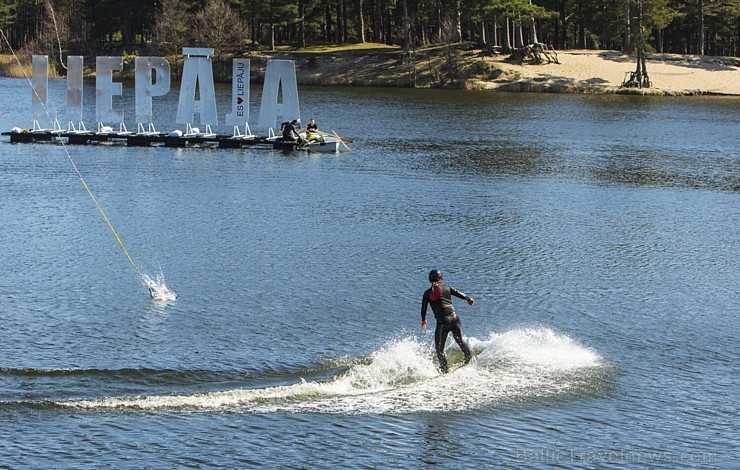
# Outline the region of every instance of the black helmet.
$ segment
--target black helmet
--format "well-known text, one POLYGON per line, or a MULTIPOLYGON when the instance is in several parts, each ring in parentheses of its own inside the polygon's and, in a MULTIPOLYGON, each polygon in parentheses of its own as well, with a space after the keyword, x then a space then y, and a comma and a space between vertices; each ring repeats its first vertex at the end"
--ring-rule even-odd
POLYGON ((441 281, 443 277, 441 272, 437 269, 435 269, 429 272, 429 281, 433 283, 436 282, 441 281))

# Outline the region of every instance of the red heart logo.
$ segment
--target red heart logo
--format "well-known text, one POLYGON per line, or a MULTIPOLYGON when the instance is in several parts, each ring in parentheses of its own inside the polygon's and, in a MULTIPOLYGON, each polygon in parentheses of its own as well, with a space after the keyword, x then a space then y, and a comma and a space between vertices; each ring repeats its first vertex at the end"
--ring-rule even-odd
POLYGON ((237 104, 240 105, 243 103, 243 99, 240 97, 238 97, 237 100, 237 104))

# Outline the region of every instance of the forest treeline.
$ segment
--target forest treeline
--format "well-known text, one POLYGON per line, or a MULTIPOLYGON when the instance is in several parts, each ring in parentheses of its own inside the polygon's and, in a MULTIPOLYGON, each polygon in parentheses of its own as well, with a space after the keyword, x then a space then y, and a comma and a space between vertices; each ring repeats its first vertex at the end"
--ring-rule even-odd
MULTIPOLYGON (((286 46, 301 48, 321 44, 382 43, 412 49, 438 43, 473 42, 488 50, 506 52, 526 44, 545 43, 559 49, 609 49, 630 52, 640 47, 648 51, 687 54, 740 56, 740 0, 293 0, 1 0, 0 5, 0 26, 13 49, 24 49, 33 53, 94 55, 113 49, 133 52, 144 50, 166 54, 178 53, 183 46, 212 47, 219 54, 239 53, 254 49, 269 50, 286 46)), ((2 40, 0 51, 7 50, 7 44, 2 40)))

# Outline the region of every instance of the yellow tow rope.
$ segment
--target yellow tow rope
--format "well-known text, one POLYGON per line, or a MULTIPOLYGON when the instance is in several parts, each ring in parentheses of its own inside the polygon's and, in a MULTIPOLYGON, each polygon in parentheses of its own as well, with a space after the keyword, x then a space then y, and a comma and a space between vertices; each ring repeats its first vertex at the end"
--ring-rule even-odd
MULTIPOLYGON (((61 140, 60 141, 67 157, 80 181, 94 203, 99 212, 105 221, 120 247, 128 260, 134 268, 139 276, 143 277, 140 269, 133 260, 126 249, 120 237, 102 208, 79 171, 70 154, 65 143, 61 140)), ((36 96, 43 105, 48 118, 51 119, 45 104, 39 97, 15 52, 9 42, 3 30, 0 28, 0 33, 20 68, 23 72, 24 77, 31 87, 36 96)))
POLYGON ((110 230, 114 236, 121 249, 129 261, 140 276, 141 274, 140 269, 133 260, 126 249, 121 239, 114 228, 112 224, 90 189, 82 176, 77 172, 78 176, 84 187, 94 203, 96 207, 108 226, 110 230))

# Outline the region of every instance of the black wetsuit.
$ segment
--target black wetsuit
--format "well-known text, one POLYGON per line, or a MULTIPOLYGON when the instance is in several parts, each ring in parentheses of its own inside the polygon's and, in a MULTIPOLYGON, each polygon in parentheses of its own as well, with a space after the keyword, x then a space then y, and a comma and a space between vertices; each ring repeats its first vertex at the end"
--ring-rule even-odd
POLYGON ((283 128, 283 132, 282 136, 284 141, 297 141, 297 129, 295 125, 291 122, 286 124, 283 128))
POLYGON ((439 286, 433 287, 424 292, 421 310, 421 315, 422 321, 426 321, 427 306, 430 305, 435 316, 436 321, 435 336, 435 347, 441 370, 446 373, 448 371, 447 358, 444 349, 448 334, 452 333, 454 339, 457 343, 464 354, 465 359, 463 363, 468 364, 471 359, 472 355, 470 348, 463 338, 461 323, 452 304, 451 297, 453 295, 462 299, 469 300, 470 298, 464 293, 450 286, 440 284, 439 286))

